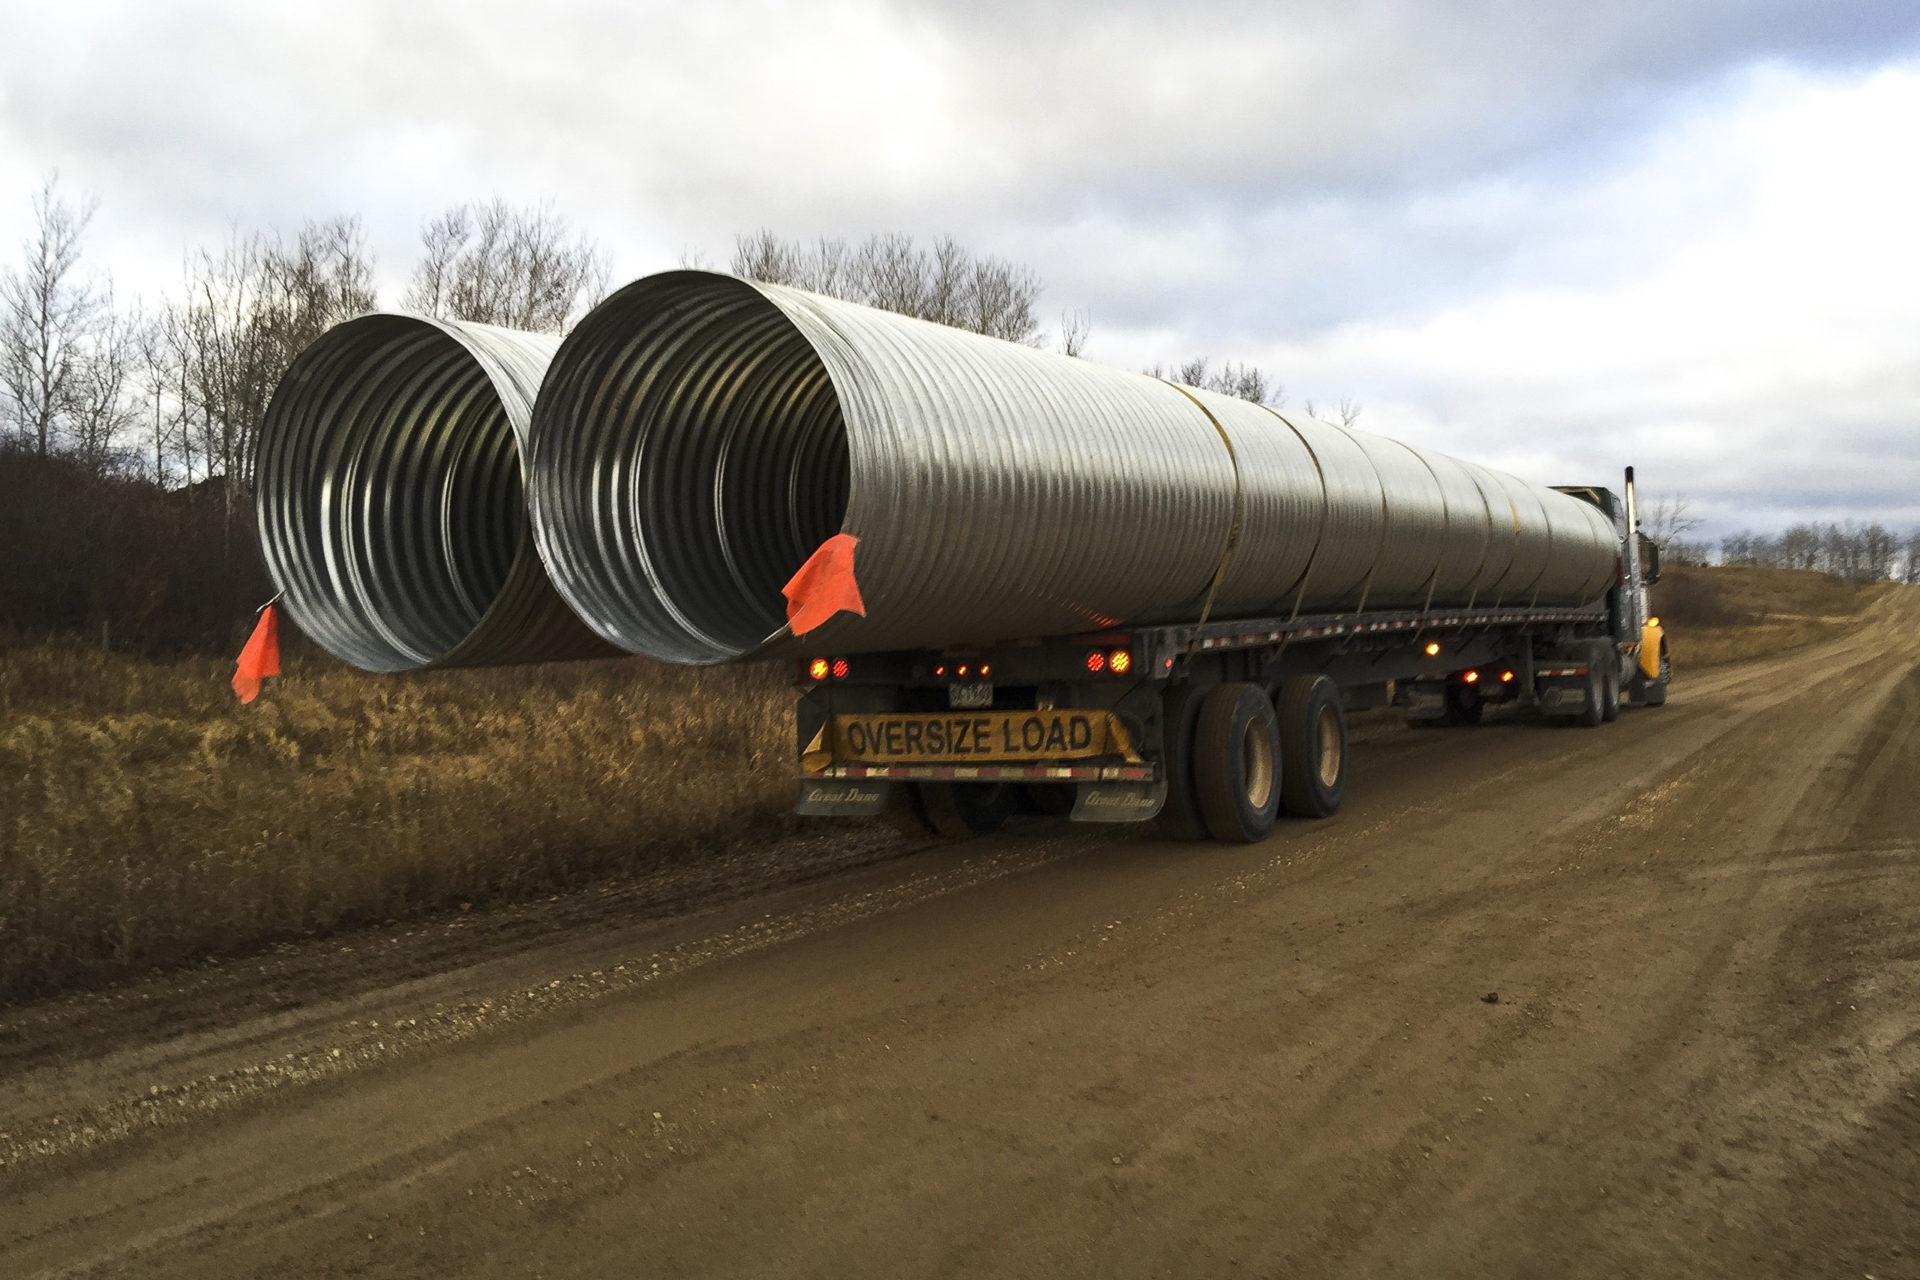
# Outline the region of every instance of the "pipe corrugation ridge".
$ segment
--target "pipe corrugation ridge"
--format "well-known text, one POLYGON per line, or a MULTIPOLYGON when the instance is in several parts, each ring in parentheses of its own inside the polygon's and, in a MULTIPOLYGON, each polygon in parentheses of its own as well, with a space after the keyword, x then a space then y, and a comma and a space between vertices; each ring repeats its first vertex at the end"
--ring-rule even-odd
POLYGON ((1305 589, 1271 601, 1258 614, 1290 613, 1312 601, 1314 609, 1345 609, 1359 605, 1386 536, 1385 499, 1378 474, 1366 451, 1347 429, 1302 414, 1271 411, 1306 442, 1316 459, 1326 516, 1308 572, 1305 589))
MULTIPOLYGON (((834 653, 973 644, 1193 619, 1218 574, 1211 616, 1468 603, 1487 580, 1540 579, 1549 566, 1535 555, 1516 574, 1517 550, 1551 551, 1547 507, 1578 500, 1361 432, 837 300, 709 273, 681 271, 643 278, 606 299, 560 347, 535 405, 529 466, 534 535, 561 593, 608 642, 665 660, 704 663, 802 650, 785 632, 782 586, 824 539, 843 531, 860 538, 856 567, 867 615, 842 614, 805 638, 805 651, 834 653), (1527 511, 1513 557, 1498 546, 1524 496, 1527 511)), ((1557 514, 1575 565, 1563 573, 1570 594, 1541 603, 1573 604, 1603 548, 1579 545, 1580 516, 1557 514)))
POLYGON ((1431 470, 1408 445, 1369 432, 1351 431, 1351 435, 1366 453, 1379 479, 1385 524, 1381 547, 1365 588, 1364 604, 1369 608, 1401 609, 1422 606, 1431 598, 1451 598, 1451 591, 1435 596, 1433 589, 1447 530, 1444 496, 1431 470))
POLYGON ((618 653, 586 628, 554 590, 531 538, 524 494, 524 451, 534 397, 559 341, 552 336, 397 313, 373 313, 334 326, 296 357, 277 387, 261 427, 256 469, 256 514, 264 558, 292 620, 328 652, 366 670, 391 672, 431 667, 480 666, 601 656, 618 653))

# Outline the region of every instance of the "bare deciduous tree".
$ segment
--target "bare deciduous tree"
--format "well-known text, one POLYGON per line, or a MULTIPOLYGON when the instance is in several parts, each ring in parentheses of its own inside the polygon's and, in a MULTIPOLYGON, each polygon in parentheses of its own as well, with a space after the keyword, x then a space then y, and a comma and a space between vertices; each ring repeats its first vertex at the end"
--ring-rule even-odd
POLYGON ((189 452, 198 451, 203 477, 224 476, 229 511, 251 482, 258 430, 278 381, 295 355, 331 326, 376 305, 371 263, 356 216, 308 223, 290 245, 276 237, 234 233, 218 253, 202 249, 188 256, 183 296, 170 302, 159 324, 177 374, 178 411, 185 421, 189 452))
POLYGON ((1651 495, 1641 509, 1640 526, 1647 536, 1663 547, 1678 547, 1686 537, 1700 526, 1701 520, 1691 514, 1690 499, 1685 493, 1651 495))
POLYGON ((1307 416, 1337 422, 1342 428, 1351 429, 1361 416, 1362 405, 1350 397, 1342 397, 1338 403, 1323 415, 1312 400, 1305 401, 1303 410, 1307 416))
POLYGON ((44 457, 60 449, 76 403, 91 375, 89 366, 104 318, 111 318, 110 296, 94 283, 78 278, 81 238, 98 204, 89 197, 77 207, 60 198, 57 175, 48 178, 33 201, 34 227, 21 268, 0 270, 0 388, 5 394, 0 419, 14 442, 44 457))
POLYGON ((1081 310, 1062 311, 1060 331, 1060 353, 1068 356, 1079 357, 1083 355, 1091 330, 1090 318, 1081 310))
POLYGON ((425 256, 413 271, 404 306, 434 317, 480 322, 531 331, 563 332, 605 294, 610 270, 606 251, 546 205, 516 208, 497 198, 483 204, 462 204, 429 221, 421 230, 425 256))
POLYGON ((1041 327, 1035 310, 1042 283, 1034 272, 991 256, 975 256, 951 237, 941 237, 929 248, 921 248, 909 234, 875 234, 855 247, 840 238, 824 237, 809 245, 764 230, 737 237, 728 270, 743 278, 800 288, 1024 344, 1037 343, 1041 327))
POLYGON ((94 477, 123 469, 136 457, 128 441, 139 418, 139 406, 130 394, 140 359, 138 340, 142 322, 137 308, 123 315, 114 308, 111 292, 103 292, 101 312, 78 363, 69 400, 64 450, 94 477))
POLYGON ((1169 372, 1164 366, 1157 364, 1143 371, 1149 376, 1278 408, 1285 406, 1284 388, 1255 366, 1229 362, 1213 370, 1209 358, 1203 356, 1186 361, 1169 372))
POLYGON ((1740 565, 1768 565, 1825 572, 1859 582, 1904 578, 1909 582, 1920 581, 1920 531, 1913 532, 1904 544, 1898 536, 1877 521, 1860 527, 1851 522, 1820 524, 1799 523, 1773 537, 1744 530, 1721 539, 1722 563, 1740 565))

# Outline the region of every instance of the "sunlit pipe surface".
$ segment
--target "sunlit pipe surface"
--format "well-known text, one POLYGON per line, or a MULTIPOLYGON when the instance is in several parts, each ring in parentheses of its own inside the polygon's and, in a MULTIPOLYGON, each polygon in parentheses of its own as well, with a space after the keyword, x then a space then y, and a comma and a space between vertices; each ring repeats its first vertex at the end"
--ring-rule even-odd
POLYGON ((1480 603, 1585 604, 1605 592, 1617 554, 1609 522, 1589 504, 1509 476, 1326 422, 800 291, 686 270, 641 279, 606 300, 562 343, 535 406, 529 476, 535 536, 561 593, 608 642, 665 660, 703 664, 798 650, 784 630, 783 584, 827 536, 844 531, 858 536, 857 575, 867 615, 842 614, 805 639, 808 651, 851 652, 989 642, 1196 617, 1213 590, 1212 617, 1480 603))
POLYGON ((277 387, 260 432, 256 471, 256 512, 265 560, 295 624, 333 654, 366 670, 392 672, 428 667, 487 666, 617 653, 584 626, 552 588, 529 533, 522 460, 534 397, 559 339, 477 324, 377 312, 335 326, 298 356, 277 387))

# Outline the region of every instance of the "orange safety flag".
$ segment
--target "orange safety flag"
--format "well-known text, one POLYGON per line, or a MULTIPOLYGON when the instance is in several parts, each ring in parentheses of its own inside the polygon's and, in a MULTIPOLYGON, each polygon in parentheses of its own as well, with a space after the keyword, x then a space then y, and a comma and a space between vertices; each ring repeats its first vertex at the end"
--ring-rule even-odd
POLYGON ((790 628, 795 635, 803 635, 816 629, 839 612, 848 611, 864 616, 866 612, 854 574, 854 554, 859 538, 843 533, 830 537, 808 559, 782 590, 788 601, 787 614, 790 628))
POLYGON ((243 704, 252 702, 258 696, 263 678, 280 675, 277 616, 277 607, 270 602, 261 612, 258 623, 239 656, 231 685, 243 704))

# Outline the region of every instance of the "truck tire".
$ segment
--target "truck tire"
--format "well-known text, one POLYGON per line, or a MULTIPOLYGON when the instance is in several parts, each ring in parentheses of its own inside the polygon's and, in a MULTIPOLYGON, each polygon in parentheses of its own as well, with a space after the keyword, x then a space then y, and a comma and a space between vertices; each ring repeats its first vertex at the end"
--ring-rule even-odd
POLYGON ((1347 732, 1338 687, 1326 675, 1297 675, 1286 682, 1275 700, 1281 764, 1281 803, 1291 816, 1311 818, 1331 817, 1338 810, 1343 796, 1347 757, 1347 732))
POLYGON ((1197 841, 1208 838, 1208 829, 1199 805, 1194 774, 1194 753, 1195 735, 1205 691, 1189 684, 1167 689, 1162 697, 1162 766, 1167 778, 1168 792, 1166 802, 1155 820, 1161 833, 1172 840, 1197 841))
POLYGON ((1603 674, 1604 690, 1601 707, 1602 722, 1612 722, 1618 719, 1621 710, 1622 692, 1622 678, 1620 672, 1620 653, 1611 642, 1595 641, 1590 646, 1590 664, 1598 664, 1603 674))
POLYGON ((1447 690, 1446 712, 1439 723, 1450 726, 1474 726, 1481 723, 1485 706, 1478 693, 1476 685, 1450 685, 1447 690))
POLYGON ((992 782, 917 783, 919 801, 928 824, 936 834, 950 838, 961 838, 989 833, 999 829, 1014 809, 1018 799, 1014 785, 992 782))
POLYGON ((1261 686, 1245 683, 1227 683, 1209 689, 1202 703, 1194 740, 1193 770, 1200 809, 1211 837, 1222 841, 1254 843, 1270 835, 1278 812, 1280 796, 1280 754, 1274 708, 1261 686))
POLYGON ((1586 705, 1573 721, 1583 727, 1591 728, 1600 726, 1605 720, 1605 701, 1610 682, 1607 676, 1603 662, 1598 654, 1589 651, 1585 656, 1587 671, 1585 679, 1586 705))

